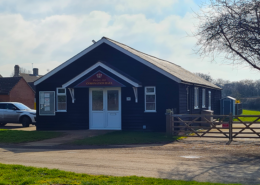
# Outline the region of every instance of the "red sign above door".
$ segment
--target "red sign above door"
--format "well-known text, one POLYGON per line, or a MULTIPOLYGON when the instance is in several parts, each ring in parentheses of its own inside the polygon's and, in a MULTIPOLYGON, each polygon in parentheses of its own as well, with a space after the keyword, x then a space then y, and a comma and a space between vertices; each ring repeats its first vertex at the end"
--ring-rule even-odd
POLYGON ((98 71, 98 72, 88 78, 82 82, 77 85, 76 87, 91 87, 104 86, 117 87, 121 87, 125 86, 123 85, 107 75, 100 71, 98 71))

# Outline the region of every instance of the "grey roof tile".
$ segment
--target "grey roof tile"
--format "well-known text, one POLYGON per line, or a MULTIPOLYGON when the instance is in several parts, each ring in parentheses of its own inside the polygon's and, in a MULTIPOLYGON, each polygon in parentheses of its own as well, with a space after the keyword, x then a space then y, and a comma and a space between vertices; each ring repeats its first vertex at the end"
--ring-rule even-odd
POLYGON ((35 75, 31 74, 20 73, 19 76, 23 77, 26 82, 33 82, 37 80, 38 79, 44 75, 33 76, 35 75))
POLYGON ((185 69, 180 66, 168 61, 161 59, 155 57, 144 53, 134 49, 126 45, 113 40, 105 37, 102 37, 122 48, 141 58, 163 70, 174 76, 178 78, 183 82, 202 85, 218 89, 222 89, 221 88, 192 73, 185 69))
POLYGON ((22 78, 23 77, 3 77, 1 78, 0 79, 0 95, 8 95, 13 88, 22 78))

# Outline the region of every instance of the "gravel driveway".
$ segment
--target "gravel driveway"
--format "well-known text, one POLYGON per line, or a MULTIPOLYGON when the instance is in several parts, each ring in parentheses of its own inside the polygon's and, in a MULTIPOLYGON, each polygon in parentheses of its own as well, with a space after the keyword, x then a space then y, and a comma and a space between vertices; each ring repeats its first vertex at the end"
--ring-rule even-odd
POLYGON ((29 166, 55 168, 68 171, 92 174, 99 174, 119 176, 127 176, 132 175, 163 178, 174 179, 203 181, 214 182, 236 182, 246 184, 260 184, 260 158, 258 141, 249 142, 245 141, 234 142, 230 145, 225 145, 226 141, 220 140, 211 140, 207 141, 201 140, 192 140, 188 139, 182 141, 164 145, 122 146, 94 147, 84 147, 78 148, 70 146, 42 147, 22 146, 18 147, 4 146, 0 147, 0 163, 11 164, 20 164, 29 166))

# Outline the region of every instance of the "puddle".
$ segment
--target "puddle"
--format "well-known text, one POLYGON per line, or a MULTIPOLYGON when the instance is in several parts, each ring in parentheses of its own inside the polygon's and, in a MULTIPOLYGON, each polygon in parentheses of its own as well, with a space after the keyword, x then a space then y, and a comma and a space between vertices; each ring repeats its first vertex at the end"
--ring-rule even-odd
POLYGON ((200 158, 200 156, 181 156, 179 157, 192 159, 200 158))

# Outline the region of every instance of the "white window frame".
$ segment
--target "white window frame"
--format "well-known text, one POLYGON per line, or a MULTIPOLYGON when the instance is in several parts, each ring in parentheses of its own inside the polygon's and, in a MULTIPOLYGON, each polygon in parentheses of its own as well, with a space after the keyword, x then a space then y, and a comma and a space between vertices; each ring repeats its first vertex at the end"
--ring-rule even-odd
POLYGON ((199 109, 199 88, 198 87, 194 87, 194 109, 199 109))
POLYGON ((206 108, 206 89, 202 89, 202 108, 206 108))
POLYGON ((68 100, 67 102, 67 96, 66 91, 67 93, 66 88, 56 88, 56 112, 67 112, 67 104, 68 100), (66 98, 66 110, 58 110, 58 96, 64 96, 65 94, 66 98), (65 93, 59 93, 58 90, 60 89, 64 89, 65 91, 65 93))
POLYGON ((211 110, 211 102, 212 104, 211 99, 212 99, 211 95, 211 91, 208 91, 208 96, 209 94, 208 99, 208 110, 211 110))
POLYGON ((145 95, 145 103, 144 101, 145 107, 145 112, 156 112, 156 87, 154 86, 146 86, 144 90, 145 91, 144 95, 145 95), (146 110, 146 95, 155 95, 155 103, 154 101, 155 105, 155 110, 146 110), (154 92, 147 92, 147 90, 146 92, 147 88, 154 88, 154 92))
POLYGON ((41 116, 55 116, 55 100, 56 96, 55 95, 55 91, 39 91, 39 114, 41 116), (54 110, 53 114, 41 114, 41 110, 40 112, 41 107, 40 106, 41 106, 40 99, 41 98, 40 95, 42 92, 45 93, 54 93, 54 103, 53 101, 54 106, 54 110))

